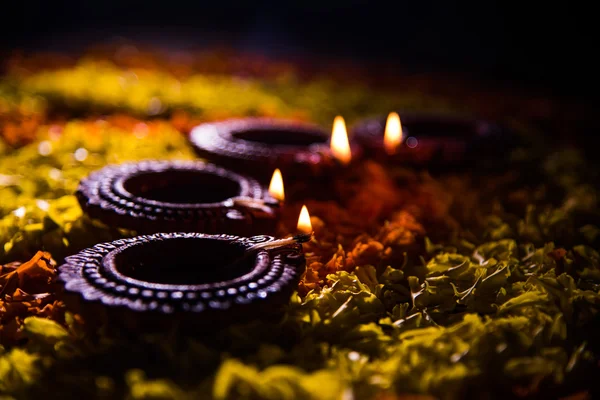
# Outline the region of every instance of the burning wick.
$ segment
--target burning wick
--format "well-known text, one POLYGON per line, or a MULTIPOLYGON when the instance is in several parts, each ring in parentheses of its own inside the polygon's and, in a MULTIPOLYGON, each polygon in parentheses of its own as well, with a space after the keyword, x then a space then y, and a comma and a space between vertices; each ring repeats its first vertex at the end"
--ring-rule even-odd
POLYGON ((274 205, 272 201, 241 196, 231 198, 227 205, 231 207, 240 208, 246 208, 260 210, 271 215, 272 211, 270 207, 279 205, 285 199, 283 181, 281 173, 279 169, 275 169, 269 188, 269 193, 278 203, 274 205))
POLYGON ((269 202, 262 199, 256 199, 248 197, 235 197, 224 203, 227 207, 237 208, 250 209, 263 212, 267 214, 272 214, 273 212, 272 207, 278 206, 278 203, 274 203, 273 201, 269 202))
POLYGON ((402 135, 403 135, 401 123, 399 115, 395 112, 391 112, 388 116, 385 128, 384 141, 384 147, 387 154, 391 155, 395 153, 402 140, 402 135))
POLYGON ((312 233, 303 233, 295 235, 289 238, 280 239, 268 242, 260 243, 250 247, 246 251, 248 252, 263 249, 267 250, 284 247, 296 244, 299 244, 307 242, 312 238, 312 233))
POLYGON ((310 216, 307 209, 306 205, 303 205, 299 217, 297 228, 298 231, 307 234, 312 234, 313 230, 312 225, 310 220, 310 216))
POLYGON ((334 120, 332 133, 330 145, 331 146, 331 150, 335 158, 336 158, 346 166, 352 159, 351 152, 347 131, 344 120, 342 116, 336 116, 334 120))
POLYGON ((275 169, 269 187, 269 193, 272 197, 281 202, 285 201, 285 197, 284 186, 281 172, 279 169, 275 169))
POLYGON ((247 259, 250 255, 255 254, 255 251, 260 250, 269 250, 307 242, 313 237, 312 225, 310 221, 310 217, 305 204, 301 211, 298 223, 298 229, 301 233, 288 238, 280 239, 256 244, 246 249, 245 254, 233 262, 228 265, 231 266, 236 265, 239 263, 247 259))
POLYGON ((293 245, 300 244, 310 241, 312 237, 312 233, 302 233, 291 237, 282 239, 259 243, 247 248, 242 256, 225 266, 225 268, 231 268, 247 260, 252 256, 256 254, 256 251, 261 250, 271 250, 285 247, 293 245))

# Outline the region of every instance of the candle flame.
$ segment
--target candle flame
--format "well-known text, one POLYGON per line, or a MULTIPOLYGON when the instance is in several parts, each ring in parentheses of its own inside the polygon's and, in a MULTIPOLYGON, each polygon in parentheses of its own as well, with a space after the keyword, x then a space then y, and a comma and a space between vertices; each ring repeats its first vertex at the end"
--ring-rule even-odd
POLYGON ((281 171, 279 169, 275 169, 270 182, 269 188, 269 192, 272 197, 281 202, 285 200, 285 196, 284 187, 281 171))
POLYGON ((336 116, 334 120, 332 133, 331 140, 331 149, 334 156, 344 164, 348 164, 351 160, 351 151, 348 137, 345 122, 342 116, 336 116))
POLYGON ((306 205, 303 205, 303 206, 300 213, 298 222, 297 226, 297 230, 303 233, 312 233, 313 229, 312 230, 312 225, 310 220, 310 216, 307 209, 306 205))
POLYGON ((388 116, 385 128, 384 141, 384 147, 386 152, 391 155, 395 153, 399 145, 401 144, 403 132, 402 131, 402 127, 399 115, 395 112, 391 112, 388 116))

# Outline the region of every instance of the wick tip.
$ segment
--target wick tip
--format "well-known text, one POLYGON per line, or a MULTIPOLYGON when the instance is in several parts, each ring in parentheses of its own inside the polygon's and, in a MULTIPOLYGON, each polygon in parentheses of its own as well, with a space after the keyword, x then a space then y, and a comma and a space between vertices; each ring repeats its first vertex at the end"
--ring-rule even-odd
POLYGON ((309 233, 304 233, 295 235, 293 238, 297 243, 304 243, 310 241, 313 235, 313 232, 309 233))

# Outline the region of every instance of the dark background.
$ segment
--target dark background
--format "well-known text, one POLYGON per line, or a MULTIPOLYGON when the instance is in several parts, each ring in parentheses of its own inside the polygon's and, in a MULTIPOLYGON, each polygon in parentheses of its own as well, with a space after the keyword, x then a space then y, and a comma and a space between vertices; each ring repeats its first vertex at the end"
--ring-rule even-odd
POLYGON ((23 52, 47 50, 79 52, 89 45, 127 39, 164 48, 181 50, 217 46, 228 46, 240 51, 259 53, 276 58, 307 57, 328 59, 341 58, 360 63, 375 61, 397 64, 421 72, 441 71, 466 75, 497 82, 535 88, 556 95, 593 100, 598 64, 594 55, 597 50, 595 22, 591 7, 563 2, 559 4, 528 2, 482 2, 418 1, 374 2, 350 0, 340 1, 313 0, 280 2, 218 0, 214 1, 141 1, 37 0, 17 1, 1 5, 0 50, 6 54, 20 48, 23 52))

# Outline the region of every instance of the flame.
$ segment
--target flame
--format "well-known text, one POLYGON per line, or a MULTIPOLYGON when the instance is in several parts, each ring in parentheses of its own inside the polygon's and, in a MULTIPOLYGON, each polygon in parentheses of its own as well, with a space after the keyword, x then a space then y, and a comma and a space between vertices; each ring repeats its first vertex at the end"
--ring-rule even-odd
POLYGON ((388 116, 385 128, 384 141, 384 147, 386 152, 391 155, 395 153, 402 140, 402 129, 401 122, 399 116, 396 112, 391 112, 388 116))
POLYGON ((334 120, 332 133, 331 140, 331 149, 334 156, 344 164, 348 164, 351 160, 352 157, 346 128, 344 119, 340 116, 336 116, 334 120))
POLYGON ((310 216, 307 209, 306 205, 303 205, 303 206, 300 213, 298 222, 297 226, 297 230, 303 233, 312 233, 313 230, 312 225, 310 220, 310 216))
POLYGON ((275 169, 269 187, 269 192, 272 197, 281 202, 285 200, 285 194, 283 181, 281 172, 279 169, 275 169))

